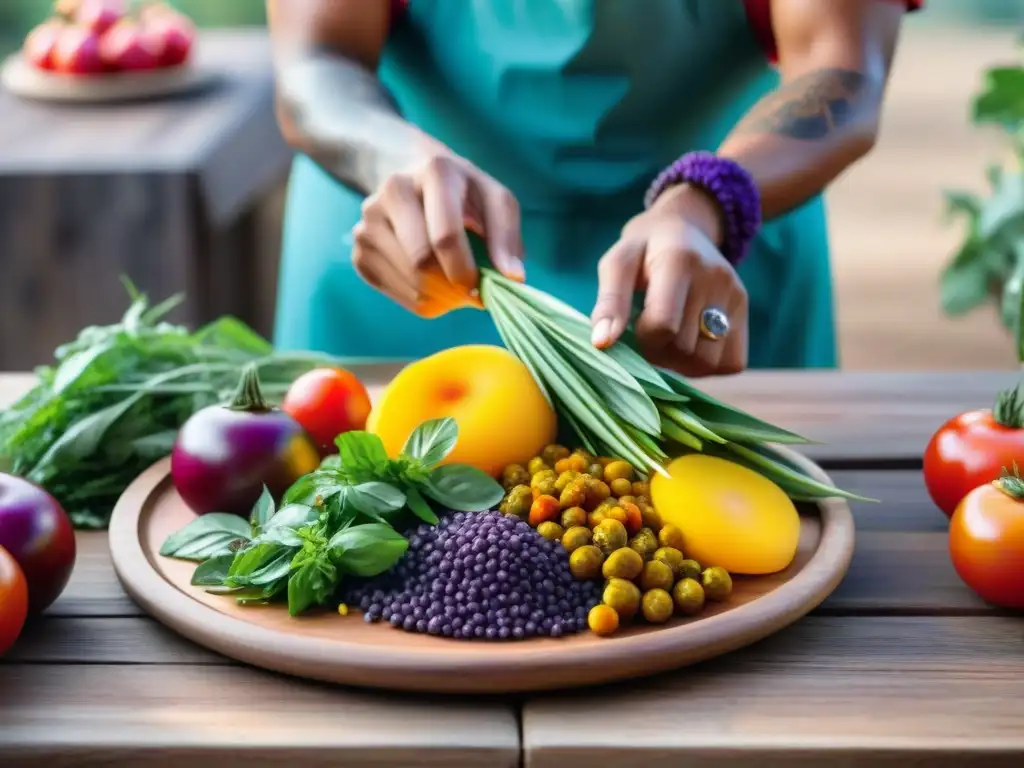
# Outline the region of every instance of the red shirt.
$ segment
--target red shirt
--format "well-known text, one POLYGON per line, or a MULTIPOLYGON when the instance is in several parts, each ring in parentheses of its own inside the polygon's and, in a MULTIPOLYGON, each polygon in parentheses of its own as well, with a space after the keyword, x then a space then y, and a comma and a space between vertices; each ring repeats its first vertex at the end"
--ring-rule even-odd
MULTIPOLYGON (((741 0, 744 4, 748 21, 769 60, 773 62, 777 61, 777 51, 771 19, 771 0, 741 0)), ((392 10, 392 18, 397 19, 404 11, 411 0, 391 0, 392 10)), ((925 0, 884 0, 890 2, 903 2, 910 11, 917 10, 923 6, 925 0)), ((826 2, 829 0, 820 0, 826 2)))
MULTIPOLYGON (((772 62, 777 61, 777 51, 771 19, 771 0, 743 0, 746 11, 748 21, 765 53, 772 62)), ((920 9, 924 5, 924 0, 886 0, 890 2, 904 2, 910 12, 920 9)), ((408 0, 403 0, 402 5, 407 4, 408 0)), ((829 0, 820 0, 825 3, 829 0)))

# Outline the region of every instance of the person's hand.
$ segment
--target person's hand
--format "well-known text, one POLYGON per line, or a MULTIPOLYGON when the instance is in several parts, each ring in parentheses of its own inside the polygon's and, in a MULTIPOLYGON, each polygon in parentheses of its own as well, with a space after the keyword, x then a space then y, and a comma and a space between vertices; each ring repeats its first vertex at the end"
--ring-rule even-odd
POLYGON ((746 368, 748 353, 748 300, 746 291, 734 268, 724 258, 714 243, 720 236, 721 220, 714 202, 700 190, 680 185, 665 191, 650 209, 632 218, 624 227, 619 240, 599 262, 599 288, 597 301, 591 316, 594 346, 605 349, 620 337, 630 318, 634 291, 646 289, 644 306, 634 326, 643 354, 654 364, 691 377, 735 373, 746 368), (725 337, 714 339, 702 331, 702 317, 707 309, 723 311, 730 327, 725 337))
POLYGON ((512 279, 523 280, 523 251, 518 203, 510 191, 468 161, 439 146, 428 151, 419 162, 405 171, 391 175, 362 204, 362 217, 353 230, 354 244, 352 258, 357 273, 369 284, 412 312, 417 312, 430 301, 426 286, 428 274, 439 267, 449 282, 469 292, 475 291, 478 283, 478 272, 466 233, 467 227, 485 237, 491 260, 499 272, 512 279))

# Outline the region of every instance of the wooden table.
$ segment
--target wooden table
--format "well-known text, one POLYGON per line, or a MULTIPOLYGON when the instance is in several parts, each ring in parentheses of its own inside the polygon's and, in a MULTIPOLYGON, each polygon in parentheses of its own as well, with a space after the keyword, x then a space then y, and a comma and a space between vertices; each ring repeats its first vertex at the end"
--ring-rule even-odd
MULTIPOLYGON (((240 666, 180 639, 149 619, 127 598, 115 579, 102 533, 81 534, 79 564, 65 593, 0 664, 0 764, 12 768, 45 760, 49 766, 132 765, 192 765, 501 766, 613 768, 637 765, 756 766, 760 768, 829 765, 1019 766, 1024 758, 1024 620, 989 608, 959 582, 948 560, 943 516, 926 497, 917 462, 928 436, 946 417, 962 409, 988 405, 997 389, 1017 383, 1013 374, 975 372, 959 374, 754 373, 706 384, 708 390, 824 443, 811 451, 842 486, 883 500, 854 506, 859 536, 850 573, 838 590, 812 615, 756 646, 661 678, 566 694, 528 697, 522 700, 408 697, 324 687, 240 666)), ((25 385, 25 378, 0 380, 8 398, 25 385)))
POLYGON ((23 101, 0 88, 0 274, 0 370, 27 370, 52 358, 53 350, 87 324, 113 322, 129 303, 118 274, 127 274, 156 301, 183 290, 189 299, 175 317, 192 325, 223 314, 234 314, 268 333, 272 316, 279 243, 262 233, 261 202, 284 181, 292 154, 281 137, 274 116, 270 48, 265 30, 231 31, 204 32, 197 45, 197 66, 215 70, 220 82, 201 93, 164 100, 97 106, 56 105, 23 101))

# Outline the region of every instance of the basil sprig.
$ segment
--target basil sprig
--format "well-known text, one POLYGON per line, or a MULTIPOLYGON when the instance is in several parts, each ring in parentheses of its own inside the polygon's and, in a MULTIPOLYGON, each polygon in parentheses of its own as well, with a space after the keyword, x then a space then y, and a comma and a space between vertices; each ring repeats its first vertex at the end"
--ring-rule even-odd
POLYGON ((298 479, 283 495, 279 510, 266 487, 247 521, 234 515, 214 513, 197 518, 165 541, 160 554, 199 562, 191 582, 213 593, 233 595, 241 603, 264 603, 283 597, 293 617, 334 599, 345 576, 373 577, 392 568, 407 550, 408 542, 396 527, 405 511, 433 525, 440 520, 430 502, 458 511, 480 511, 493 508, 503 497, 503 487, 481 470, 462 464, 440 464, 453 450, 458 438, 457 424, 451 417, 427 421, 414 431, 398 457, 390 459, 379 436, 361 430, 337 436, 338 454, 325 458, 318 469, 298 479))

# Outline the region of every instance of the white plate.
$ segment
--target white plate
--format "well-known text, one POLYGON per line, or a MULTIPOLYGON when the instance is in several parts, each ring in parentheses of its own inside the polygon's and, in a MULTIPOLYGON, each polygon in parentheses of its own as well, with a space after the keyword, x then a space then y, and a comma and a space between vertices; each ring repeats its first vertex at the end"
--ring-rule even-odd
POLYGON ((21 54, 14 54, 5 61, 0 71, 0 83, 10 92, 20 97, 46 101, 76 103, 117 102, 177 95, 208 85, 216 79, 216 72, 187 63, 173 68, 148 71, 90 75, 64 75, 41 70, 27 62, 21 54))

